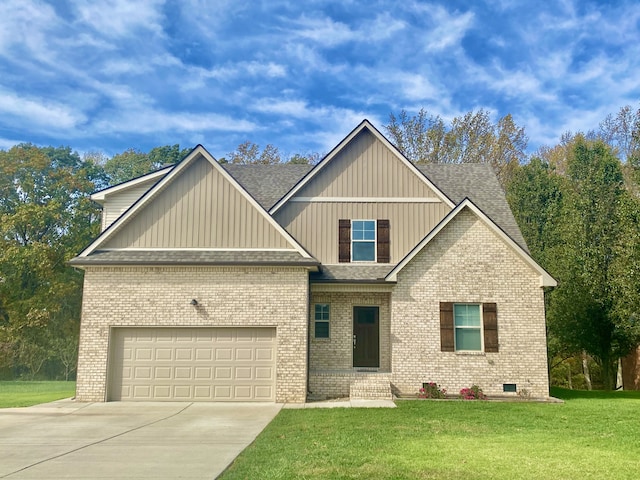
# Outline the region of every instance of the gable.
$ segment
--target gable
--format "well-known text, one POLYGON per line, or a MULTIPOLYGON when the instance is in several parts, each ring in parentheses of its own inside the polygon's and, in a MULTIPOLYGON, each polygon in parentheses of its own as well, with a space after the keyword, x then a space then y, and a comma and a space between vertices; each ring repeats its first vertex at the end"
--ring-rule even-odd
POLYGON ((363 129, 333 157, 331 161, 308 183, 295 194, 289 201, 303 201, 308 198, 358 198, 363 200, 407 197, 415 199, 420 198, 440 201, 437 194, 402 160, 367 129, 363 129))
POLYGON ((203 147, 199 146, 146 193, 79 256, 86 257, 97 250, 131 249, 144 250, 170 250, 193 249, 216 250, 293 250, 303 257, 309 258, 309 254, 283 229, 268 214, 216 161, 203 147))
MULTIPOLYGON (((555 287, 557 283, 525 250, 502 230, 474 204, 468 198, 463 201, 453 210, 410 252, 389 273, 386 277, 386 281, 397 281, 398 274, 405 268, 409 266, 416 257, 422 256, 429 246, 436 243, 445 249, 451 248, 459 236, 466 235, 467 239, 471 239, 466 246, 461 247, 468 258, 473 258, 481 252, 486 256, 488 251, 495 251, 491 264, 478 264, 473 266, 472 270, 480 274, 496 265, 503 267, 512 263, 517 258, 538 278, 540 287, 555 287), (470 234, 468 225, 474 225, 475 233, 470 234), (443 238, 447 239, 443 244, 443 238)), ((450 252, 453 264, 458 260, 464 261, 465 255, 459 255, 454 248, 450 252)), ((468 285, 469 288, 475 288, 474 285, 468 285)))

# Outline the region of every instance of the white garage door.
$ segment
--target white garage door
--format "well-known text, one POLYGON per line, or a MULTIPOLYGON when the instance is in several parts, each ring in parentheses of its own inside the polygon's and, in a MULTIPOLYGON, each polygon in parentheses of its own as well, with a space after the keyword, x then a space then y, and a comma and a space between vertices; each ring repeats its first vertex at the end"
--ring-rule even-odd
POLYGON ((274 328, 117 328, 113 330, 108 399, 128 401, 275 401, 276 355, 276 332, 274 328))

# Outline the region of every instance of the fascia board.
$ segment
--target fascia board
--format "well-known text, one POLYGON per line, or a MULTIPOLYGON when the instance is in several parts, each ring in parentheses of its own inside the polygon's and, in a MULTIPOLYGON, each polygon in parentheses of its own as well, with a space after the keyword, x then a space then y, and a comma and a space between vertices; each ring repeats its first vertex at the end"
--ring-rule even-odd
POLYGON ((131 188, 166 175, 173 167, 173 165, 144 175, 128 181, 109 187, 91 194, 90 199, 99 203, 106 201, 106 196, 131 188))

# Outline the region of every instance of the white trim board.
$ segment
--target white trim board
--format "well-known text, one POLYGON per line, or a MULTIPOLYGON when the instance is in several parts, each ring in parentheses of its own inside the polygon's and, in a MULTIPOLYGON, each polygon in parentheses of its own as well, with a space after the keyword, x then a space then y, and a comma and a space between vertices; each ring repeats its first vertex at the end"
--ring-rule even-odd
POLYGON ((294 197, 289 200, 290 202, 323 203, 442 203, 441 199, 433 197, 294 197))
POLYGON ((163 176, 167 175, 170 170, 175 166, 172 165, 156 171, 119 184, 111 187, 109 187, 94 193, 90 196, 91 200, 95 201, 99 203, 102 201, 106 200, 106 196, 124 190, 128 189, 147 182, 151 180, 158 179, 163 176))

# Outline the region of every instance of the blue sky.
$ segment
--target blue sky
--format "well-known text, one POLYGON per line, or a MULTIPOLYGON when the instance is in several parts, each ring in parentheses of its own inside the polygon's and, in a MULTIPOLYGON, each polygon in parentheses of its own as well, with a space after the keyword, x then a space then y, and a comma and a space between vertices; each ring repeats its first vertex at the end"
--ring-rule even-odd
POLYGON ((155 146, 179 143, 183 148, 203 144, 215 157, 225 156, 244 140, 276 145, 284 156, 296 153, 327 152, 365 117, 383 130, 391 112, 425 110, 449 120, 472 109, 487 108, 495 120, 509 112, 528 135, 530 152, 542 145, 555 145, 563 132, 595 129, 606 115, 625 105, 640 106, 640 3, 634 1, 600 2, 575 1, 529 2, 512 0, 480 1, 300 1, 186 0, 182 1, 66 0, 2 0, 0 10, 0 149, 22 142, 70 146, 80 152, 101 151, 110 156, 131 147, 145 151, 155 146))

